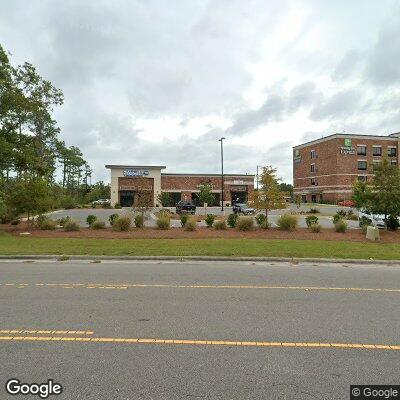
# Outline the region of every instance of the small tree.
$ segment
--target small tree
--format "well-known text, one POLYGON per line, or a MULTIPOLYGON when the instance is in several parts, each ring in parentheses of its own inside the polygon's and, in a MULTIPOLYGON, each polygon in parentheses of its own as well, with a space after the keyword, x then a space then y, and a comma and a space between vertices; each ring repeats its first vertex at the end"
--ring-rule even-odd
POLYGON ((135 198, 134 209, 139 212, 144 216, 145 212, 153 207, 153 199, 152 192, 149 187, 149 181, 147 178, 139 177, 134 178, 135 182, 136 195, 135 198))
POLYGON ((285 195, 286 197, 287 193, 282 191, 279 186, 279 178, 276 177, 276 169, 271 166, 263 167, 262 172, 260 178, 260 186, 258 190, 252 193, 252 200, 255 208, 259 210, 265 210, 266 216, 268 218, 268 211, 275 209, 286 208, 285 195))
MULTIPOLYGON (((214 202, 215 198, 214 194, 212 192, 212 185, 209 183, 203 183, 199 185, 199 189, 200 191, 198 197, 201 202, 205 204, 211 204, 214 202)), ((206 215, 207 208, 205 205, 204 210, 204 214, 206 215)))
POLYGON ((167 207, 170 205, 171 197, 170 193, 168 192, 161 192, 157 197, 157 199, 161 204, 163 207, 167 207))
POLYGON ((28 223, 30 219, 30 216, 36 213, 38 214, 49 210, 51 206, 51 194, 50 189, 46 180, 39 178, 34 178, 30 177, 16 180, 12 185, 9 196, 8 196, 6 201, 8 206, 16 215, 24 213, 27 213, 28 223))
POLYGON ((388 159, 384 159, 381 163, 374 168, 374 177, 370 186, 363 182, 356 182, 353 189, 354 193, 353 198, 356 204, 357 208, 365 207, 375 214, 383 214, 384 216, 386 229, 387 227, 387 220, 390 215, 396 217, 400 216, 400 170, 398 165, 393 165, 388 159))

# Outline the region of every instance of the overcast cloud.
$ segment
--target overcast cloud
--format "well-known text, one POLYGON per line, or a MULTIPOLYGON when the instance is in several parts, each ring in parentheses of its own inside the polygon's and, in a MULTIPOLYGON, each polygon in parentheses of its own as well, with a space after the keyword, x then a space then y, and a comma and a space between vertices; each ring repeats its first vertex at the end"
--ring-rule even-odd
POLYGON ((218 137, 225 136, 225 170, 230 173, 254 173, 257 164, 273 164, 281 177, 289 183, 292 178, 291 146, 336 132, 382 134, 400 131, 400 9, 396 0, 365 1, 269 0, 114 1, 104 0, 55 2, 50 0, 14 1, 0 0, 0 43, 10 52, 12 63, 32 62, 41 74, 65 93, 65 104, 55 112, 67 144, 79 146, 95 172, 95 178, 109 180, 104 164, 164 164, 169 172, 219 172, 220 166, 218 137))

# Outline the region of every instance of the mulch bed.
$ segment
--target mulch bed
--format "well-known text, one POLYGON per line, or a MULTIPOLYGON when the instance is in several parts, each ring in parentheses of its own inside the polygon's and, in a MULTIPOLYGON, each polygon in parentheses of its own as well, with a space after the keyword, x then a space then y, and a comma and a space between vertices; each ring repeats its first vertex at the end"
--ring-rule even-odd
MULTIPOLYGON (((0 225, 0 230, 6 231, 18 237, 21 232, 30 232, 30 237, 69 238, 94 238, 117 239, 179 239, 188 238, 193 239, 216 238, 237 238, 260 239, 288 239, 311 240, 325 240, 363 242, 371 242, 365 239, 365 235, 359 230, 350 230, 345 233, 338 233, 331 229, 325 229, 318 233, 313 233, 303 227, 291 232, 282 231, 275 228, 267 230, 259 229, 243 232, 230 228, 225 231, 218 231, 212 228, 199 227, 196 231, 192 232, 185 231, 181 228, 173 228, 164 231, 153 228, 133 228, 128 232, 115 232, 110 228, 99 230, 92 230, 88 228, 82 228, 77 232, 66 232, 62 230, 48 231, 44 231, 33 228, 25 223, 22 223, 16 226, 8 225, 0 225)), ((400 232, 387 232, 380 230, 381 242, 390 243, 400 243, 400 232)))

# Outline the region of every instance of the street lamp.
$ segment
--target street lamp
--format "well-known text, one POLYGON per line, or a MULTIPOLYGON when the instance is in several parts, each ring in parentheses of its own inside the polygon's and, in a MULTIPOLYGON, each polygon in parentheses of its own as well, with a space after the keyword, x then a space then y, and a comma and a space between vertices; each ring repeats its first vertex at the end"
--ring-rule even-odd
POLYGON ((224 209, 224 178, 223 159, 223 140, 227 139, 225 137, 221 137, 218 141, 222 142, 221 143, 221 210, 223 213, 224 209))
POLYGON ((258 192, 259 186, 259 167, 262 168, 264 167, 262 166, 257 165, 256 181, 256 188, 258 192))

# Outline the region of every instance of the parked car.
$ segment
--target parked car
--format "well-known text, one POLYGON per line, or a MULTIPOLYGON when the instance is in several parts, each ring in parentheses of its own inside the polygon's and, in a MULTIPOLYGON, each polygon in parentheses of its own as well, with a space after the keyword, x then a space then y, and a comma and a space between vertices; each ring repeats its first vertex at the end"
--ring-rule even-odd
POLYGON ((370 224, 379 228, 384 228, 385 226, 385 217, 384 215, 376 214, 372 214, 369 210, 365 209, 360 209, 358 215, 358 219, 360 223, 363 217, 366 218, 370 221, 370 224))
POLYGON ((242 203, 237 203, 233 205, 233 213, 237 214, 250 215, 255 213, 255 209, 253 208, 248 207, 246 204, 242 203))
POLYGON ((97 205, 103 206, 106 205, 111 205, 111 203, 110 199, 99 199, 94 201, 93 200, 92 205, 96 206, 97 205))
POLYGON ((195 214, 196 209, 196 205, 193 203, 189 201, 179 201, 176 206, 176 213, 178 214, 187 213, 191 214, 195 214))
POLYGON ((355 205, 354 201, 350 200, 346 200, 338 202, 338 205, 341 206, 350 207, 354 207, 355 205))

